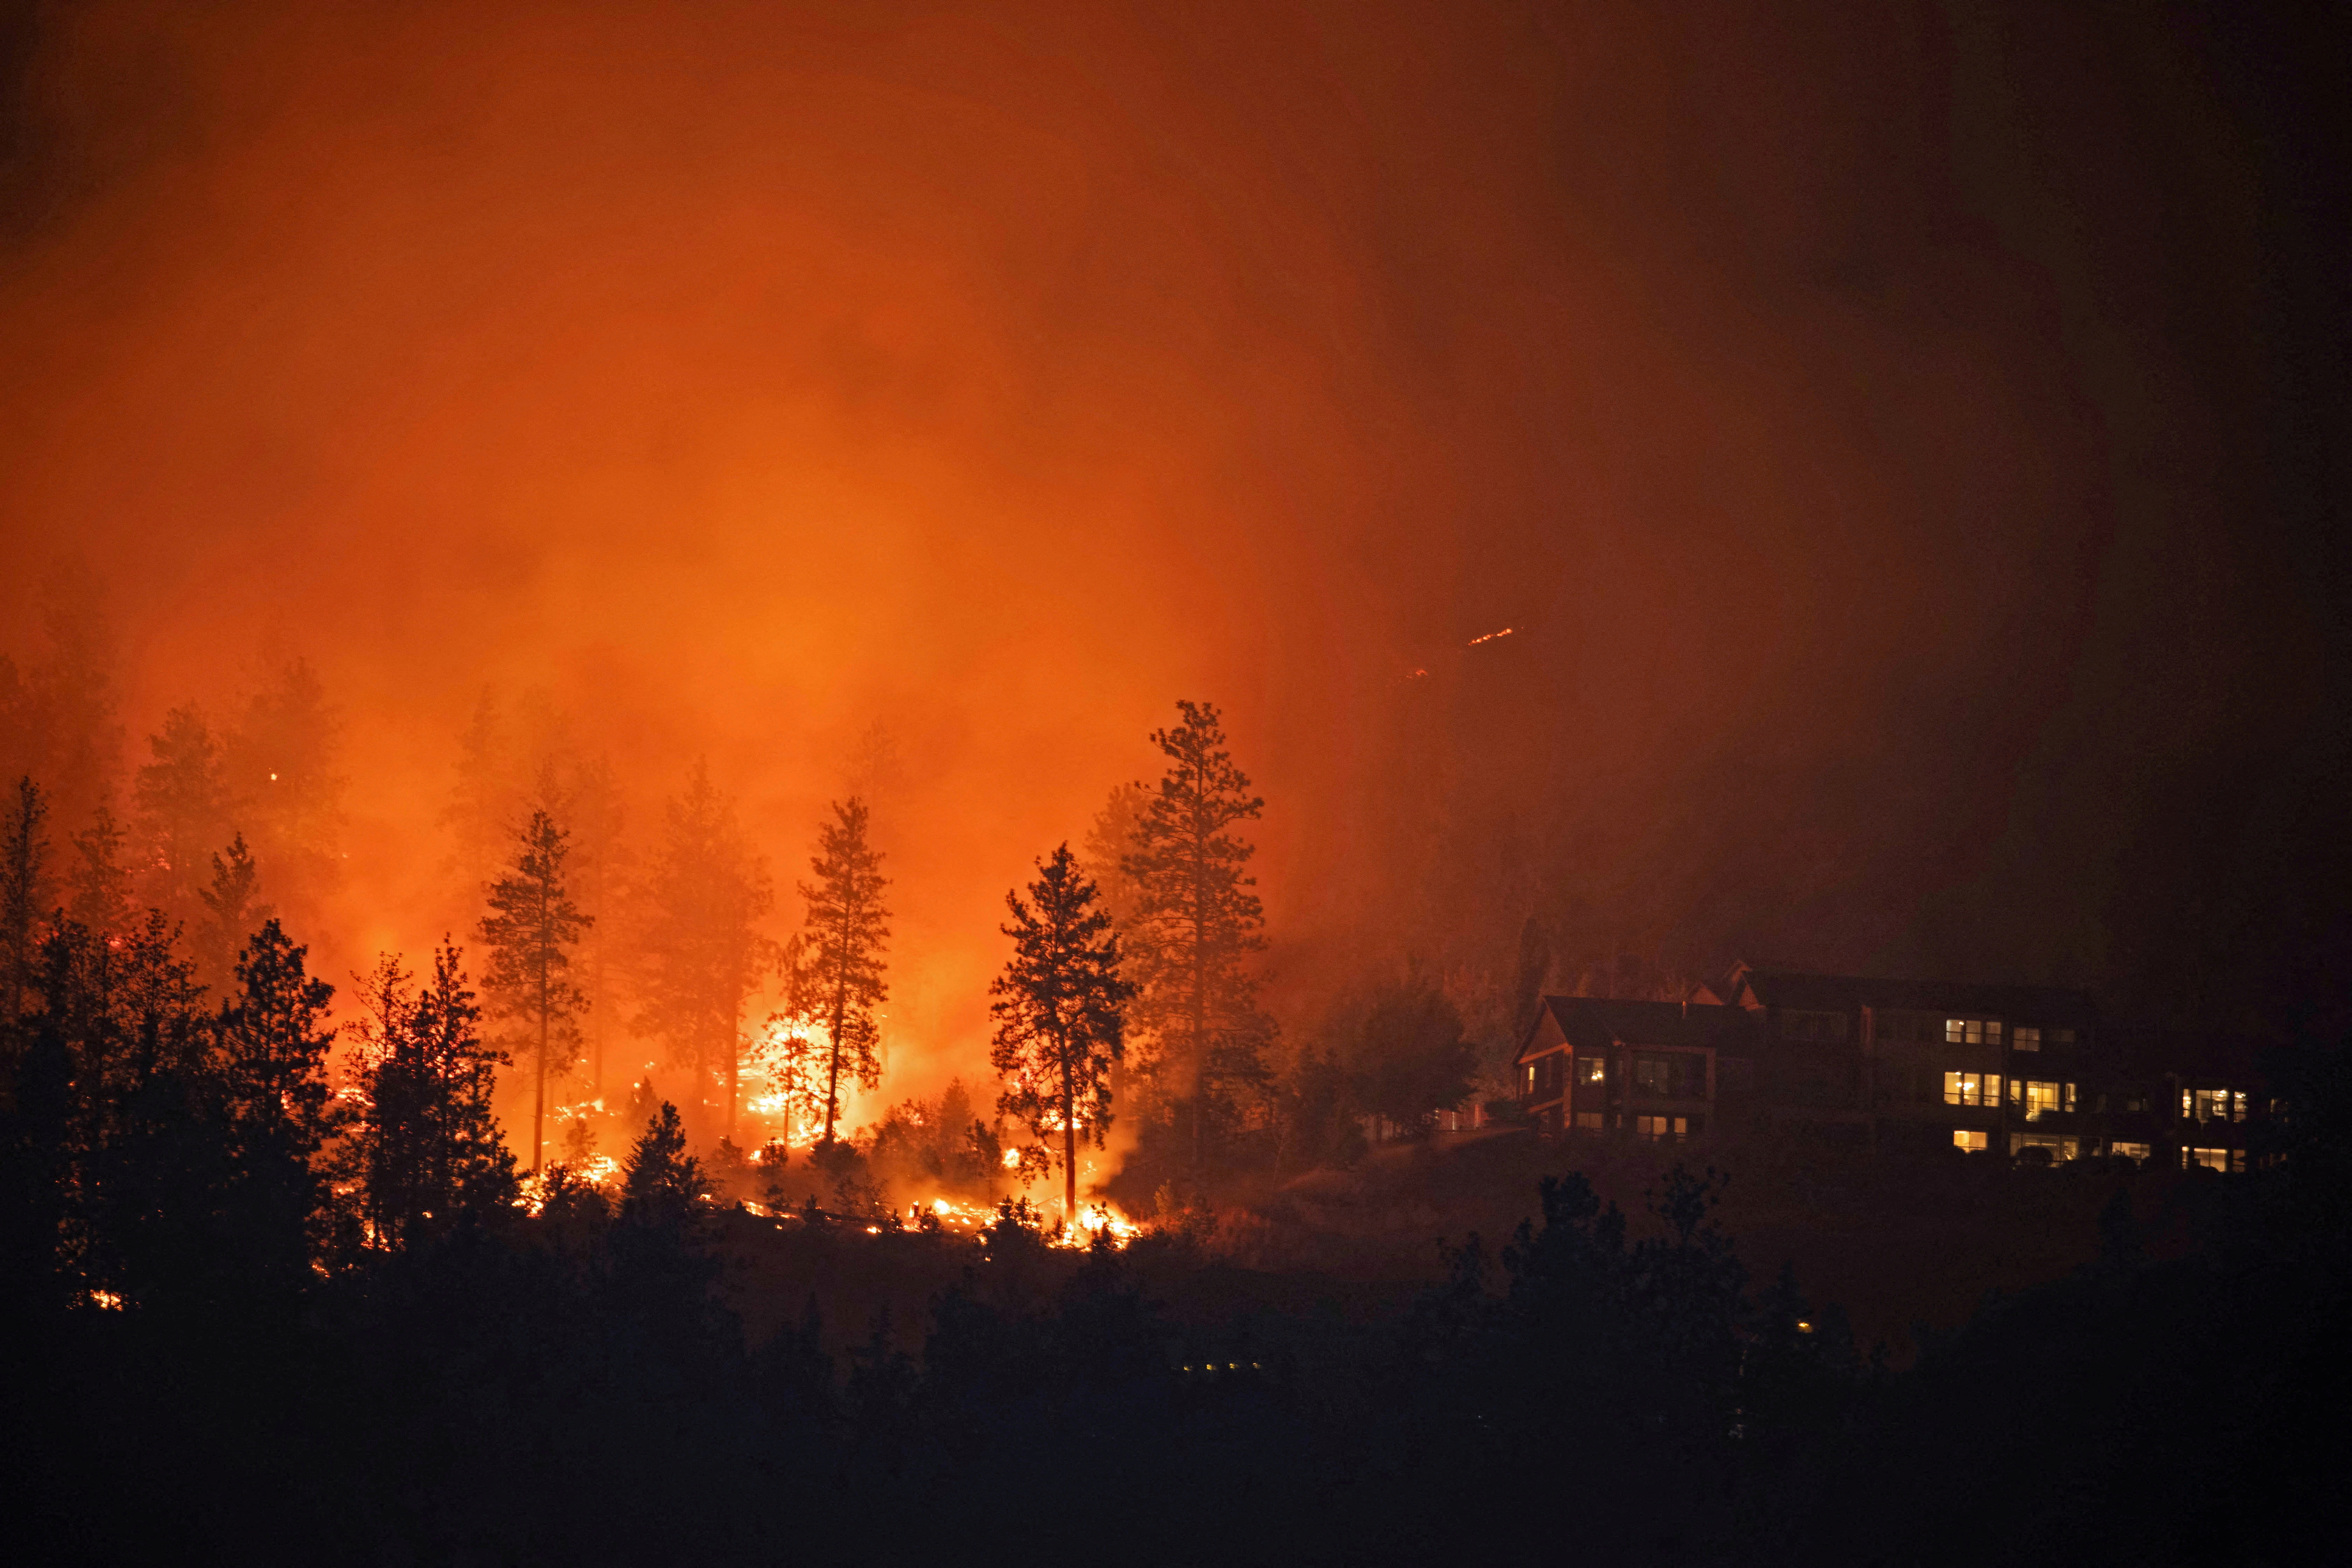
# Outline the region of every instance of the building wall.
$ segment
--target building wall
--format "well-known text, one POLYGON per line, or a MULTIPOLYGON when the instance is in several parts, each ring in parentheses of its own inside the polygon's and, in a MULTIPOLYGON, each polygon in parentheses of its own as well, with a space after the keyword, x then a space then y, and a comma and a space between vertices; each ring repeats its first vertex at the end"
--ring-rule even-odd
POLYGON ((1682 1142, 1729 1133, 1806 1136, 1915 1153, 1947 1149, 2051 1162, 2112 1154, 2230 1171, 2246 1168, 2249 1134, 2272 1112, 2248 1052, 2217 1052, 2192 1036, 2128 1042, 2105 1036, 2085 994, 2029 988, 1953 986, 1780 974, 1751 987, 1742 1007, 1657 1010, 1589 998, 1550 999, 1520 1055, 1522 1095, 1544 1132, 1682 1142), (1643 1040, 1641 1017, 1676 1039, 1643 1040), (1735 1050, 1689 1043, 1697 1034, 1735 1044, 1735 1050), (1630 1016, 1635 1025, 1601 1030, 1601 1022, 1630 1016))

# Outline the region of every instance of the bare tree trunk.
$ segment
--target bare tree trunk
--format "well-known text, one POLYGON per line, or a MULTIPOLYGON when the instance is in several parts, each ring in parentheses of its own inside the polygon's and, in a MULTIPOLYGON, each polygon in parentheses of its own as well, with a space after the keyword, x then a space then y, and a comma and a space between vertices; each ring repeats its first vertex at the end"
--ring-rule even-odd
POLYGON ((531 1170, 536 1174, 541 1169, 543 1157, 543 1119, 550 1032, 545 983, 542 977, 539 1013, 540 1035, 537 1057, 536 1088, 534 1110, 534 1152, 531 1170))
POLYGON ((1206 893, 1202 885, 1205 847, 1195 843, 1193 926, 1194 943, 1192 954, 1192 1043, 1194 1064, 1192 1092, 1192 1169, 1196 1181, 1202 1173, 1204 1161, 1208 1041, 1206 1036, 1206 893))
POLYGON ((829 1144, 834 1141, 838 1111, 838 1096, 837 1092, 841 1048, 841 1035, 845 1009, 845 982, 837 991, 830 1019, 828 1082, 825 1129, 822 1142, 829 1144))
POLYGON ((1068 1047, 1065 1042, 1060 1051, 1062 1069, 1066 1181, 1065 1224, 1072 1228, 1076 1225, 1075 1097, 1068 1047))

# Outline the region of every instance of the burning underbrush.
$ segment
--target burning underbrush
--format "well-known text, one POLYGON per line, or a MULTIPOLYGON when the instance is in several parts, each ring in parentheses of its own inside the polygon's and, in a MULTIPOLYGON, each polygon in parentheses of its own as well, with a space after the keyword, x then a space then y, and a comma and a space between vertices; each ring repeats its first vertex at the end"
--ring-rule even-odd
MULTIPOLYGON (((1017 1231, 1051 1248, 1124 1248, 1171 1216, 1142 1223, 1098 1194, 1081 1199, 1075 1215, 1064 1215, 1057 1173, 1029 1149, 1004 1146, 999 1128, 979 1119, 961 1081, 954 1081, 935 1100, 907 1100, 851 1136, 793 1146, 786 1135, 812 1131, 787 1118, 753 1117, 753 1124, 772 1134, 747 1151, 723 1135, 710 1142, 697 1163, 704 1206, 740 1213, 782 1228, 821 1229, 844 1235, 931 1235, 988 1241, 1017 1231)), ((603 1140, 634 1134, 629 1119, 651 1095, 650 1084, 640 1083, 625 1108, 609 1107, 601 1097, 559 1106, 554 1114, 563 1157, 522 1178, 516 1205, 539 1217, 552 1201, 612 1207, 621 1197, 627 1174, 621 1161, 598 1150, 603 1140)), ((1081 1159, 1081 1181, 1090 1188, 1108 1177, 1094 1159, 1081 1159)))
POLYGON ((1122 1250, 1148 1231, 1109 1205, 1084 1204, 1074 1223, 1053 1220, 1024 1197, 1004 1198, 991 1207, 940 1196, 868 1213, 842 1213, 824 1208, 812 1201, 799 1207, 772 1205, 747 1199, 735 1204, 744 1213, 784 1226, 836 1227, 866 1235, 935 1235, 971 1237, 984 1245, 1013 1231, 1024 1232, 1048 1247, 1082 1250, 1100 1247, 1122 1250))

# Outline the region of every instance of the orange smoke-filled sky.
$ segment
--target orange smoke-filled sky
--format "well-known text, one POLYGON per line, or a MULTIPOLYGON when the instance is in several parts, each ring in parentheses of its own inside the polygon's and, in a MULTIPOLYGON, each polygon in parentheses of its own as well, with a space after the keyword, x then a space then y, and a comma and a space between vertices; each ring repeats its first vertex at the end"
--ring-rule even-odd
MULTIPOLYGON (((1263 863, 1277 931, 1305 942, 1400 899, 1399 805, 1366 780, 1443 774, 1454 815, 1520 837, 1547 897, 1619 908, 1639 940, 1706 957, 1770 942, 1808 962, 1938 961, 1932 933, 1966 925, 1970 959, 2040 974, 2111 951, 2096 926, 2137 828, 2098 826, 2137 771, 2214 749, 2238 695, 2326 641, 2307 604, 2270 615, 2268 558, 2232 531, 2256 439, 2224 412, 2263 377, 2183 322, 2269 310, 2250 137, 2194 47, 2155 26, 2105 35, 2003 6, 1769 7, 1663 16, 1651 5, 302 5, 24 12, 0 306, 11 557, 77 552, 106 579, 127 648, 132 748, 169 702, 225 700, 266 643, 313 658, 348 722, 352 869, 339 960, 427 942, 452 910, 434 819, 479 691, 543 688, 621 767, 641 826, 702 753, 789 885, 871 724, 899 748, 878 821, 898 881, 901 1005, 916 1057, 974 1064, 1001 892, 1153 757, 1142 740, 1181 694, 1215 698, 1271 805, 1263 863), (1507 624, 1518 636, 1489 682, 1462 645, 1507 624), (1433 668, 1432 714, 1399 713, 1412 668, 1433 668), (1985 936, 2020 898, 2043 910, 2024 937, 1985 936)), ((2262 732, 2290 751, 2309 725, 2309 697, 2262 732)))

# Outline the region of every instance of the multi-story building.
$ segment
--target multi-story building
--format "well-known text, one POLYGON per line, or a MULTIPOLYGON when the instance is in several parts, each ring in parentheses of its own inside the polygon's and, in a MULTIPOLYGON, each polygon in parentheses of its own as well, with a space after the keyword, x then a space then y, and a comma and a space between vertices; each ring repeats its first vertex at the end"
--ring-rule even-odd
POLYGON ((1944 1147, 2055 1163, 2105 1153, 2233 1171, 2246 1168, 2248 1127, 2270 1112, 2247 1042, 2204 1036, 2105 1030, 2089 994, 2062 988, 1950 984, 1815 974, 1738 967, 1718 1002, 1711 992, 1691 1004, 1547 996, 1516 1060, 1520 1099, 1541 1130, 1563 1134, 1680 1142, 1726 1134, 1801 1136, 1892 1152, 1944 1147))
POLYGON ((1948 1143, 1971 1152, 2045 1150, 2050 1160, 2072 1159, 2088 1151, 2099 1025, 2095 1005, 2085 993, 2053 988, 1926 983, 1744 969, 1735 972, 1732 1003, 1761 1020, 1764 1044, 1754 1117, 1767 1123, 1806 1124, 1820 1133, 1880 1146, 1948 1143))
POLYGON ((1622 1136, 1649 1142, 1686 1142, 1706 1137, 1712 1129, 1721 1082, 1722 1052, 1737 1050, 1745 1063, 1754 1021, 1741 1009, 1644 1001, 1547 996, 1517 1060, 1521 1099, 1539 1128, 1547 1131, 1622 1136))

